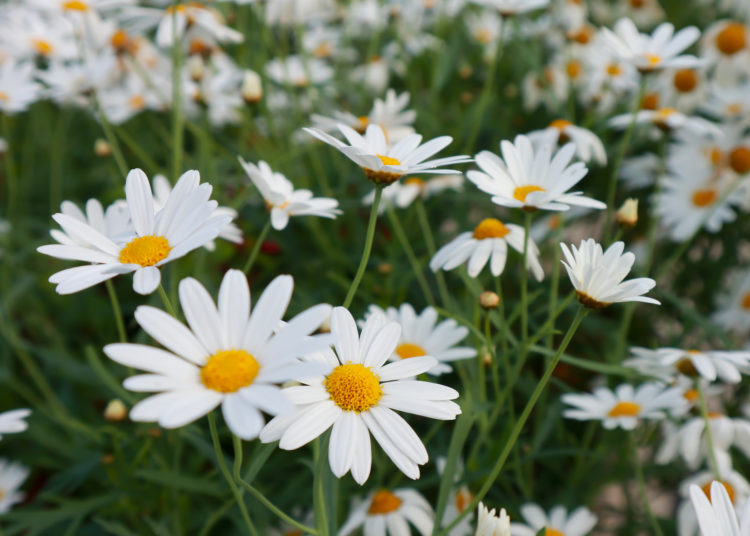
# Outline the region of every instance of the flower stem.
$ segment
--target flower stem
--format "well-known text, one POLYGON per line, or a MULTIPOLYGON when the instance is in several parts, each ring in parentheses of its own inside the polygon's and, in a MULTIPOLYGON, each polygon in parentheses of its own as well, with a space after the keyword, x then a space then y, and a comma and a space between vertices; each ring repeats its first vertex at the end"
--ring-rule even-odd
POLYGON ((329 470, 327 466, 327 454, 326 442, 321 436, 315 440, 313 445, 314 453, 313 465, 314 469, 313 498, 316 528, 318 533, 323 536, 330 536, 325 499, 324 481, 325 473, 329 470))
POLYGON ((163 303, 169 314, 176 318, 178 317, 176 310, 173 306, 162 284, 160 282, 158 289, 161 298, 163 303))
POLYGON ((119 301, 113 284, 111 280, 107 280, 105 284, 111 303, 120 341, 121 342, 127 342, 127 338, 125 326, 119 304, 119 301))
POLYGON ((243 499, 242 494, 233 479, 226 462, 221 446, 217 428, 215 415, 213 411, 208 414, 209 425, 211 437, 220 471, 227 482, 237 503, 244 521, 247 527, 249 534, 253 536, 260 536, 252 522, 243 499))
MULTIPOLYGON (((417 215, 423 236, 425 240, 430 258, 434 257, 437 250, 427 214, 423 201, 420 196, 416 202, 417 215)), ((450 309, 452 304, 450 294, 447 287, 443 272, 439 269, 435 274, 443 307, 450 309)))
POLYGON ((375 191, 375 195, 371 209, 368 224, 364 249, 362 255, 358 269, 344 300, 343 307, 348 308, 352 302, 365 271, 368 262, 370 257, 378 214, 378 210, 382 196, 382 187, 377 187, 375 191))
POLYGON ((177 19, 179 0, 174 0, 172 5, 173 9, 172 16, 172 181, 176 180, 180 173, 182 164, 183 132, 182 89, 181 69, 182 57, 182 42, 177 40, 177 19))
POLYGON ((638 454, 638 450, 634 432, 629 432, 630 449, 632 453, 637 480, 639 488, 639 492, 648 517, 652 527, 654 536, 663 536, 663 533, 656 517, 651 507, 647 492, 646 483, 640 458, 638 454))
POLYGON ((261 247, 267 235, 270 230, 271 226, 270 219, 264 226, 260 234, 256 240, 250 255, 243 268, 243 272, 247 275, 251 269, 259 253, 261 247))
POLYGON ((426 300, 429 305, 434 306, 435 302, 434 297, 427 281, 423 273, 422 268, 399 220, 398 216, 392 206, 387 206, 386 211, 392 227, 412 267, 414 274, 426 300))
POLYGON ((522 255, 521 280, 521 326, 523 346, 522 353, 525 353, 526 341, 528 338, 528 276, 527 265, 529 242, 529 235, 531 223, 531 212, 525 212, 524 216, 524 243, 522 255))
POLYGON ((484 498, 499 475, 536 403, 542 393, 546 387, 550 378, 569 343, 584 318, 589 310, 581 306, 578 310, 576 316, 565 335, 554 357, 546 369, 511 432, 500 455, 481 488, 477 493, 469 506, 450 524, 438 534, 446 535, 468 515, 474 512, 480 501, 484 498))
POLYGON ((709 457, 714 475, 716 480, 721 481, 720 469, 717 460, 713 434, 710 424, 710 417, 708 411, 704 390, 700 382, 700 378, 695 379, 695 388, 698 394, 700 411, 704 422, 709 457))

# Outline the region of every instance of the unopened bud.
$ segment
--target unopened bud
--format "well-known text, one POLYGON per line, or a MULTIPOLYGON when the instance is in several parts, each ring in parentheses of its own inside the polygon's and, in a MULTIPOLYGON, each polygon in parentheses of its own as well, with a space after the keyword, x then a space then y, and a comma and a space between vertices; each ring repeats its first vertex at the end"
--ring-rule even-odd
POLYGON ((483 364, 487 367, 491 366, 492 360, 492 356, 490 352, 485 352, 482 357, 483 360, 483 364))
POLYGON ((377 270, 380 275, 387 275, 391 273, 393 269, 392 265, 389 263, 382 263, 378 265, 377 270))
POLYGON ((638 219, 638 200, 633 198, 628 198, 616 213, 616 220, 619 225, 630 228, 636 226, 638 219))
POLYGON ((115 422, 121 421, 125 419, 127 415, 127 409, 125 405, 120 399, 115 399, 110 401, 106 407, 104 412, 104 416, 108 421, 115 422))
POLYGON ((115 458, 113 454, 108 453, 101 456, 101 463, 104 465, 110 465, 115 462, 115 458))
POLYGON ((246 70, 244 74, 241 90, 242 98, 248 103, 256 103, 262 99, 263 95, 262 82, 260 76, 254 71, 250 70, 246 70))
POLYGON ((112 151, 110 144, 105 140, 100 138, 95 141, 94 146, 94 151, 97 157, 107 157, 111 155, 112 151))
POLYGON ((500 300, 499 296, 495 292, 489 291, 485 291, 480 294, 479 298, 479 302, 481 307, 486 310, 491 310, 495 309, 499 306, 500 300))
POLYGON ((204 63, 203 58, 199 55, 194 55, 187 58, 186 65, 187 71, 193 81, 197 82, 203 79, 204 73, 204 63))

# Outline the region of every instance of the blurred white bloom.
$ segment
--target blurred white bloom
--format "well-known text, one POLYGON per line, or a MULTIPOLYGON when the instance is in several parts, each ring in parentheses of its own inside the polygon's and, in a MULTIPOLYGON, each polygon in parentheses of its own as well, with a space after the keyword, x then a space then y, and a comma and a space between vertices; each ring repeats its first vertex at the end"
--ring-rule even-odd
POLYGON ((24 500, 25 494, 19 491, 20 487, 29 475, 29 469, 22 465, 16 462, 11 462, 5 459, 0 458, 0 514, 7 513, 16 504, 24 500))
MULTIPOLYGON (((0 414, 0 434, 19 433, 24 431, 29 427, 25 420, 31 413, 31 409, 18 409, 6 411, 0 414)), ((0 439, 3 438, 1 434, 0 439)), ((0 500, 2 497, 0 494, 0 500)))
MULTIPOLYGON (((61 213, 86 224, 104 236, 113 240, 121 240, 126 238, 133 232, 133 228, 126 200, 117 200, 111 204, 104 210, 100 202, 95 199, 89 199, 86 204, 84 213, 75 203, 66 200, 61 203, 60 209, 61 213)), ((90 247, 89 242, 81 239, 78 235, 69 233, 64 230, 52 229, 49 234, 60 244, 90 247)))
MULTIPOLYGON (((399 208, 405 208, 409 206, 419 197, 425 199, 446 190, 462 191, 464 179, 462 174, 440 175, 431 179, 424 180, 418 177, 409 177, 402 181, 395 182, 382 189, 382 201, 378 211, 382 213, 390 202, 399 208)), ((362 203, 369 206, 374 202, 375 189, 362 198, 362 203)))
POLYGON ((725 329, 743 333, 750 330, 750 271, 746 271, 744 274, 736 273, 734 275, 732 284, 725 289, 718 297, 719 306, 716 312, 711 316, 714 321, 725 329))
POLYGON ((306 59, 297 55, 290 55, 283 59, 277 58, 270 61, 266 64, 265 69, 266 75, 275 82, 281 85, 290 85, 294 87, 301 88, 307 87, 311 85, 319 85, 328 82, 332 79, 334 72, 331 66, 325 61, 321 59, 315 58, 306 59))
POLYGON ((524 13, 545 7, 549 4, 550 0, 471 0, 475 3, 488 7, 495 8, 501 15, 508 16, 524 13))
MULTIPOLYGON (((697 116, 687 115, 674 108, 661 108, 656 110, 651 110, 647 109, 636 112, 635 119, 635 124, 651 124, 666 130, 678 130, 685 129, 703 135, 722 136, 722 129, 716 124, 697 116)), ((611 118, 608 123, 611 127, 618 129, 627 129, 633 120, 633 114, 625 113, 611 118)))
POLYGON ((355 501, 348 518, 338 532, 338 536, 348 536, 361 528, 363 536, 407 536, 411 534, 410 525, 414 527, 421 536, 428 536, 432 533, 434 524, 434 513, 429 503, 415 490, 407 488, 401 488, 391 491, 382 489, 368 496, 365 500, 355 501))
POLYGON ((509 517, 503 508, 497 514, 495 509, 489 510, 481 501, 478 506, 478 510, 477 529, 474 536, 511 536, 511 526, 509 517))
POLYGON ((717 378, 726 383, 739 383, 741 379, 741 373, 750 373, 750 352, 740 351, 716 351, 684 350, 677 348, 661 348, 654 350, 638 347, 634 347, 630 349, 634 357, 625 361, 624 365, 629 366, 645 374, 655 376, 665 381, 671 381, 678 372, 686 376, 693 377, 700 376, 709 381, 715 381, 717 378))
POLYGON ((595 526, 598 519, 588 508, 582 506, 569 513, 564 506, 554 506, 547 515, 539 505, 528 503, 521 506, 520 511, 525 523, 511 523, 511 536, 534 536, 540 531, 545 530, 547 535, 586 536, 595 526))
POLYGON ((747 536, 750 532, 750 501, 746 501, 745 505, 742 510, 741 517, 738 523, 737 514, 725 486, 718 482, 712 482, 710 489, 710 500, 703 490, 696 485, 690 487, 690 497, 695 510, 702 536, 747 536))
POLYGON ((537 151, 542 145, 547 144, 555 146, 571 142, 575 145, 577 156, 585 162, 593 161, 601 165, 606 165, 607 161, 606 151, 599 137, 590 130, 580 127, 565 119, 558 119, 551 122, 547 128, 531 132, 527 134, 537 151))
POLYGON ((25 111, 34 102, 39 98, 41 87, 34 79, 34 64, 30 62, 17 63, 11 60, 0 63, 0 112, 7 114, 12 114, 25 111))

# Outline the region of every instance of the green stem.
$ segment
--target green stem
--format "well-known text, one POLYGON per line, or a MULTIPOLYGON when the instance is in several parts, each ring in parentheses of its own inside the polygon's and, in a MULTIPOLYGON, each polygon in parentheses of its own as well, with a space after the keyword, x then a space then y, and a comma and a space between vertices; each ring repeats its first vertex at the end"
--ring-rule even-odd
POLYGON ((257 257, 261 247, 271 227, 270 219, 264 226, 260 234, 256 240, 250 255, 243 268, 243 273, 248 274, 252 267, 257 257))
POLYGON ((542 376, 510 434, 499 457, 481 488, 475 496, 470 505, 450 524, 438 534, 446 535, 468 515, 473 513, 480 501, 484 498, 499 475, 536 403, 541 394, 547 386, 548 382, 560 360, 560 359, 581 322, 588 312, 586 308, 580 306, 575 317, 563 339, 555 355, 542 376))
POLYGON ((236 484, 228 468, 221 446, 217 428, 215 415, 213 411, 208 414, 209 425, 211 437, 220 471, 226 480, 237 503, 244 521, 249 533, 253 536, 260 536, 252 522, 243 499, 242 494, 236 484))
POLYGON ((634 432, 630 432, 628 435, 634 463, 637 481, 638 481, 639 491, 644 506, 651 525, 653 529, 654 536, 663 536, 663 533, 656 517, 651 507, 647 492, 647 488, 642 465, 638 452, 637 443, 634 436, 634 432))
POLYGON ((399 220, 398 216, 392 206, 388 205, 386 208, 386 212, 392 227, 412 267, 414 274, 426 300, 429 305, 434 306, 435 302, 434 297, 427 281, 423 273, 422 268, 399 220))
MULTIPOLYGON (((522 255, 521 278, 521 321, 522 341, 525 348, 528 337, 528 274, 527 265, 529 241, 529 235, 531 223, 531 212, 525 212, 524 217, 524 243, 522 255)), ((522 355, 526 350, 522 349, 522 355)))
POLYGON ((180 0, 174 0, 172 4, 173 9, 172 18, 173 25, 172 38, 173 41, 172 46, 172 181, 174 181, 179 177, 182 164, 183 136, 182 84, 181 73, 182 51, 182 42, 177 40, 176 29, 177 26, 176 21, 180 0))
POLYGON ((712 466, 712 470, 716 480, 721 480, 720 470, 717 459, 713 434, 710 424, 710 417, 708 411, 704 390, 700 382, 700 378, 695 379, 695 388, 698 393, 700 410, 704 423, 706 438, 710 461, 712 466))
POLYGON ((160 282, 158 289, 161 299, 163 303, 169 314, 178 319, 178 316, 176 310, 173 306, 162 284, 160 282))
MULTIPOLYGON (((416 206, 418 221, 431 259, 437 251, 436 246, 423 200, 420 196, 416 202, 416 206)), ((446 308, 451 308, 451 299, 443 272, 438 269, 435 273, 442 304, 446 308)))
POLYGON ((325 536, 329 536, 329 529, 326 511, 324 480, 325 473, 329 470, 327 466, 327 455, 326 443, 321 436, 315 440, 313 445, 314 453, 314 458, 313 462, 314 466, 313 499, 314 506, 316 527, 318 534, 325 536))
POLYGON ((107 280, 105 284, 111 303, 119 337, 120 342, 127 342, 127 338, 125 326, 114 286, 111 280, 107 280))
POLYGON ((106 139, 110 146, 114 160, 123 180, 124 180, 127 175, 129 170, 118 141, 113 131, 112 125, 109 122, 95 93, 92 97, 99 121, 101 125, 106 139))
POLYGON ((367 228, 365 244, 358 269, 348 291, 342 307, 348 308, 350 305, 355 295, 365 271, 368 262, 370 257, 378 214, 378 210, 382 196, 382 187, 376 187, 374 200, 372 205, 367 228))

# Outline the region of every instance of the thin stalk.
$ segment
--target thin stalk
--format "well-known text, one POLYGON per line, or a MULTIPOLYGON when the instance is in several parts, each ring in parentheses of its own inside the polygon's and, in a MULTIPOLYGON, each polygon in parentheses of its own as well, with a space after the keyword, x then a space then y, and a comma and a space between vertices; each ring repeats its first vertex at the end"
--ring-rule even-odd
POLYGON ((426 300, 429 305, 434 306, 435 302, 434 297, 427 281, 423 273, 422 268, 399 220, 398 216, 392 206, 388 205, 386 209, 387 215, 394 231, 412 267, 414 274, 426 300))
POLYGON ((169 314, 176 318, 178 317, 176 310, 172 304, 162 284, 160 282, 158 289, 161 299, 163 303, 169 314))
POLYGON ((242 494, 233 479, 226 462, 221 446, 217 428, 215 415, 213 411, 208 414, 209 425, 211 437, 220 471, 226 480, 237 503, 244 521, 249 533, 253 536, 260 536, 252 522, 243 499, 242 494))
POLYGON ((260 234, 256 240, 250 255, 243 268, 243 272, 248 275, 257 257, 261 247, 271 227, 270 219, 264 226, 260 234))
POLYGON ((114 286, 111 280, 107 280, 105 284, 111 303, 119 337, 120 342, 127 342, 127 335, 119 303, 114 286))
POLYGON ((172 14, 172 74, 172 180, 174 181, 179 177, 182 164, 183 136, 182 83, 181 74, 182 52, 182 40, 178 41, 176 33, 177 24, 176 19, 180 2, 179 0, 174 0, 172 4, 173 11, 172 14))
POLYGON ((112 155, 114 159, 119 172, 124 180, 128 172, 128 167, 118 141, 114 133, 112 126, 106 117, 96 94, 92 94, 92 98, 97 115, 106 139, 109 144, 112 151, 112 155))
POLYGON ((378 208, 380 204, 382 196, 382 187, 376 187, 374 200, 372 205, 367 228, 365 244, 358 269, 348 291, 342 307, 348 308, 352 302, 365 271, 368 262, 370 257, 378 214, 378 208))
POLYGON ((653 531, 654 536, 663 536, 663 533, 656 517, 651 507, 649 497, 648 499, 647 490, 643 469, 640 458, 638 454, 637 443, 634 436, 634 432, 630 432, 628 435, 634 463, 635 470, 639 488, 639 492, 653 531))
MULTIPOLYGON (((418 221, 431 259, 437 251, 433 234, 429 222, 428 216, 422 198, 418 197, 416 201, 416 206, 418 221)), ((452 302, 445 279, 443 272, 439 270, 435 272, 435 277, 438 285, 438 289, 443 307, 451 309, 452 302)))
POLYGON ((553 359, 549 364, 518 419, 507 440, 502 451, 485 482, 477 493, 469 506, 450 524, 441 531, 438 535, 446 535, 468 515, 473 513, 479 503, 486 495, 499 475, 535 405, 541 394, 547 386, 550 378, 569 343, 583 319, 588 313, 588 309, 580 306, 576 315, 560 345, 553 359))
POLYGON ((314 469, 313 498, 316 527, 318 534, 325 536, 330 536, 329 527, 326 512, 326 505, 325 492, 323 483, 325 473, 328 469, 326 452, 324 439, 321 436, 314 441, 313 449, 314 451, 314 458, 313 463, 314 469))
POLYGON ((717 460, 713 433, 710 424, 710 418, 707 407, 704 390, 700 382, 700 378, 695 379, 695 388, 698 393, 700 410, 702 418, 704 422, 706 440, 713 472, 716 480, 721 480, 720 469, 717 460))
POLYGON ((529 242, 529 235, 531 223, 531 212, 525 212, 524 217, 524 242, 522 255, 521 278, 521 326, 523 347, 522 350, 522 357, 525 352, 525 348, 528 337, 528 276, 527 265, 529 242))

